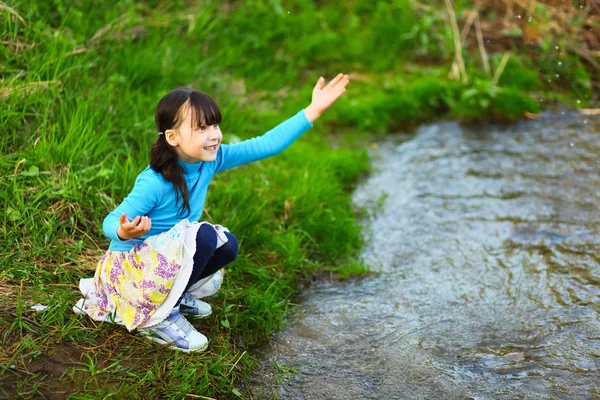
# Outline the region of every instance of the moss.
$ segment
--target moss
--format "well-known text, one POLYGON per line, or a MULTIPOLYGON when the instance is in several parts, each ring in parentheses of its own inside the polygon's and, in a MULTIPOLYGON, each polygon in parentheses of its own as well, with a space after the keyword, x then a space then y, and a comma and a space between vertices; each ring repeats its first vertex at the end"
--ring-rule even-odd
POLYGON ((378 102, 375 106, 375 110, 376 114, 380 120, 387 120, 388 124, 393 126, 399 123, 408 122, 416 117, 418 110, 418 104, 412 97, 405 92, 394 92, 384 94, 378 98, 378 102))
POLYGON ((523 118, 525 113, 526 112, 534 114, 539 113, 540 109, 537 101, 516 89, 506 88, 497 93, 492 102, 491 109, 491 115, 495 118, 501 120, 515 121, 523 118))
POLYGON ((412 83, 407 89, 407 91, 419 107, 419 114, 423 117, 429 117, 447 112, 450 108, 454 101, 456 84, 454 81, 442 80, 438 78, 423 78, 412 83))
POLYGON ((573 70, 571 74, 570 84, 569 89, 578 100, 583 101, 587 101, 593 98, 593 93, 590 76, 584 67, 579 63, 573 70))
MULTIPOLYGON (((538 71, 534 69, 532 65, 525 66, 523 59, 516 57, 511 57, 507 63, 503 72, 498 82, 498 85, 504 87, 511 87, 526 91, 537 90, 542 86, 538 75, 538 71)), ((525 59, 526 64, 531 64, 531 61, 525 59)))
POLYGON ((526 94, 514 88, 499 88, 493 85, 490 81, 482 80, 476 80, 471 87, 467 88, 461 92, 459 100, 453 110, 455 115, 465 120, 472 121, 490 118, 501 121, 514 121, 524 117, 525 112, 534 113, 539 112, 539 107, 536 101, 531 98, 526 94))

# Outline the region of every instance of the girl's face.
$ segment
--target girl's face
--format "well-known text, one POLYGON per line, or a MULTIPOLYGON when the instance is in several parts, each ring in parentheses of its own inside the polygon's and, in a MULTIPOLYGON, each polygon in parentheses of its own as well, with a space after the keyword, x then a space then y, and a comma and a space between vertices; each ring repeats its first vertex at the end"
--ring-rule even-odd
POLYGON ((165 131, 167 141, 174 146, 179 159, 188 163, 197 163, 203 161, 211 162, 216 159, 218 149, 222 140, 222 134, 218 125, 207 125, 204 121, 198 126, 194 113, 189 106, 184 105, 187 109, 183 110, 185 117, 176 129, 165 131))

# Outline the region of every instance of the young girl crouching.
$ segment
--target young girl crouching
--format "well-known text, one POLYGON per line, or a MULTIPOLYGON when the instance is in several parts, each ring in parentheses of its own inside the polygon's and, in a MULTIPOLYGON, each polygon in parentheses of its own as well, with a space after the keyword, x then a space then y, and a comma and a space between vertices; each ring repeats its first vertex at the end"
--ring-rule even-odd
POLYGON ((221 113, 216 103, 205 93, 189 88, 178 88, 165 95, 158 103, 155 118, 159 135, 150 152, 150 164, 137 176, 133 189, 120 205, 104 219, 103 231, 111 240, 108 250, 98 263, 94 277, 80 280, 80 289, 84 296, 74 308, 75 312, 88 315, 95 320, 115 322, 126 326, 129 331, 136 329, 151 340, 185 352, 202 351, 208 347, 208 339, 195 329, 182 314, 205 317, 211 314, 210 305, 198 299, 217 292, 222 280, 221 269, 233 261, 238 253, 238 242, 235 236, 222 226, 199 221, 201 216, 210 180, 217 173, 280 153, 310 128, 315 120, 345 92, 349 79, 348 75, 339 74, 325 87, 323 78, 319 79, 314 89, 310 105, 262 136, 232 144, 222 144, 221 113))

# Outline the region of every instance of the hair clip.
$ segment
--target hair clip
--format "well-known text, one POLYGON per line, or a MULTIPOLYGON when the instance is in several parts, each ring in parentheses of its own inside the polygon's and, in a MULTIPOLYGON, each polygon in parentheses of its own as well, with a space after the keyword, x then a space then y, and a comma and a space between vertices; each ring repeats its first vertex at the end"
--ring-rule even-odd
POLYGON ((158 132, 158 135, 162 135, 165 133, 161 131, 162 132, 158 132))

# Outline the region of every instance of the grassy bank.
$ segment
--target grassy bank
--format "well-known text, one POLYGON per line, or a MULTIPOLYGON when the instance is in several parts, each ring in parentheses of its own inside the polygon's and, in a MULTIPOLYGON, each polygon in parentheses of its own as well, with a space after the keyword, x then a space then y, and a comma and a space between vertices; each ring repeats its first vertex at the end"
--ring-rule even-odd
MULTIPOLYGON (((576 46, 560 35, 531 47, 508 25, 507 35, 490 42, 486 69, 473 27, 460 44, 463 62, 455 61, 454 31, 443 2, 435 7, 407 1, 371 2, 364 1, 332 2, 319 7, 306 0, 262 2, 57 1, 0 2, 2 28, 0 172, 0 396, 71 398, 182 398, 188 395, 221 398, 247 397, 242 382, 255 365, 247 350, 281 327, 297 284, 317 271, 329 270, 345 275, 360 268, 354 259, 362 241, 349 195, 358 178, 369 169, 366 146, 373 134, 399 129, 444 115, 471 120, 484 119, 513 120, 538 113, 546 102, 558 99, 587 107, 594 106, 594 66, 579 54, 556 52, 551 46, 576 46), (241 241, 240 256, 228 271, 222 291, 210 300, 215 313, 195 325, 210 338, 210 351, 199 355, 186 355, 159 348, 117 326, 99 323, 74 315, 70 309, 78 298, 77 285, 79 278, 92 276, 95 264, 109 243, 100 230, 101 220, 129 191, 136 175, 148 164, 148 151, 156 136, 152 115, 159 97, 177 86, 188 85, 210 93, 222 107, 225 141, 235 141, 258 135, 309 104, 312 87, 319 75, 330 77, 339 71, 350 72, 352 81, 347 94, 297 143, 277 157, 218 175, 211 184, 204 217, 229 227, 241 241), (36 314, 30 307, 38 302, 49 307, 36 314)), ((484 7, 479 10, 484 39, 493 33, 507 9, 498 9, 496 16, 484 7)), ((465 1, 454 5, 459 27, 465 26, 473 7, 465 1)), ((543 28, 554 18, 541 4, 529 16, 543 28)), ((580 21, 582 29, 595 22, 593 15, 580 21)))

